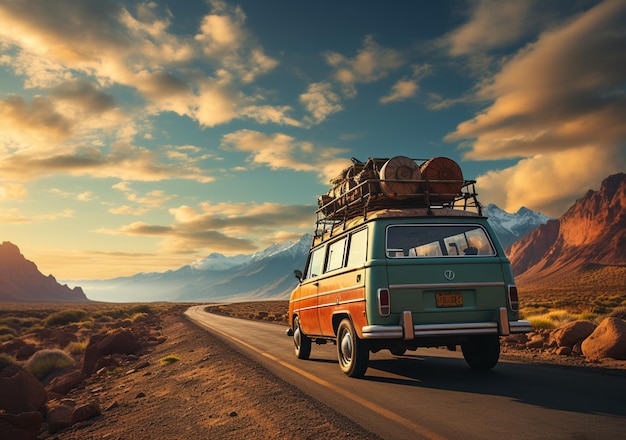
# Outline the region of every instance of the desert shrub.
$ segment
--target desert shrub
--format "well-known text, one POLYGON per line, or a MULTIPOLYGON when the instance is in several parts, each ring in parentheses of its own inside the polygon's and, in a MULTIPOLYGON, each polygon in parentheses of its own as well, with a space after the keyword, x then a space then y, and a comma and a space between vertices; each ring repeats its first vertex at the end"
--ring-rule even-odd
POLYGON ((619 306, 612 310, 608 315, 609 317, 613 317, 622 319, 626 320, 626 306, 619 306))
POLYGON ((553 329, 557 327, 556 323, 553 321, 549 319, 545 318, 541 316, 532 316, 534 317, 530 317, 526 318, 531 322, 532 327, 535 329, 553 329))
POLYGON ((109 308, 107 309, 99 310, 93 314, 94 318, 98 318, 99 321, 106 322, 110 322, 111 320, 124 318, 128 315, 125 309, 119 308, 109 308))
POLYGON ((0 327, 0 336, 7 335, 12 335, 13 337, 17 336, 17 333, 15 329, 9 327, 1 326, 0 327))
POLYGON ((71 342, 66 346, 65 351, 73 355, 78 355, 84 353, 86 348, 87 344, 86 342, 71 342))
POLYGON ((147 315, 152 315, 154 312, 151 306, 146 304, 137 304, 139 305, 134 305, 129 308, 128 310, 128 314, 131 315, 138 313, 143 313, 147 315))
POLYGON ((59 349, 45 349, 37 352, 30 357, 26 363, 24 368, 39 380, 41 380, 54 370, 64 368, 73 365, 74 362, 70 355, 59 349))
POLYGON ((5 353, 0 353, 0 371, 1 371, 5 368, 12 365, 16 365, 17 363, 16 359, 9 355, 5 353))
POLYGON ((147 313, 143 312, 136 312, 129 318, 131 322, 140 322, 145 321, 148 317, 149 316, 147 313))
POLYGON ((171 355, 164 356, 164 357, 160 359, 160 363, 167 365, 180 361, 180 357, 177 356, 177 355, 169 354, 171 355))
POLYGON ((44 321, 45 327, 54 327, 66 325, 70 323, 83 321, 88 315, 84 310, 78 309, 66 309, 53 313, 47 317, 44 321))

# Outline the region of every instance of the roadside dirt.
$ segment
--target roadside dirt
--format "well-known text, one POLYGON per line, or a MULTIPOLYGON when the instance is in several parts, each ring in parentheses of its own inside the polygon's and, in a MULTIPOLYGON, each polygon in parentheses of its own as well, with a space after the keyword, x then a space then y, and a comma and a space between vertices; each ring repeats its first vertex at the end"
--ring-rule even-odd
MULTIPOLYGON (((103 414, 51 435, 43 431, 39 439, 103 439, 126 440, 156 438, 189 439, 213 438, 226 439, 312 439, 327 440, 340 438, 373 439, 379 438, 285 382, 209 333, 187 321, 179 308, 162 315, 159 331, 166 339, 164 343, 148 348, 140 357, 131 357, 114 370, 89 377, 80 387, 70 392, 66 397, 78 403, 96 402, 103 414), (161 359, 169 355, 176 355, 180 360, 170 364, 161 363, 161 359)), ((502 360, 510 359, 523 362, 585 369, 590 372, 626 375, 626 361, 610 361, 592 364, 579 357, 562 356, 536 351, 503 347, 502 360)), ((219 306, 222 314, 266 321, 282 325, 282 303, 265 303, 219 306)))
POLYGON ((126 362, 111 374, 95 375, 87 379, 83 386, 70 392, 67 397, 78 402, 95 402, 101 407, 101 415, 54 434, 43 434, 38 438, 63 440, 106 439, 122 440, 167 438, 174 439, 321 439, 353 438, 366 440, 379 438, 283 381, 231 348, 225 343, 189 322, 179 312, 162 316, 162 334, 167 340, 132 362, 126 362), (161 364, 160 359, 169 355, 176 355, 181 360, 170 364, 161 364))

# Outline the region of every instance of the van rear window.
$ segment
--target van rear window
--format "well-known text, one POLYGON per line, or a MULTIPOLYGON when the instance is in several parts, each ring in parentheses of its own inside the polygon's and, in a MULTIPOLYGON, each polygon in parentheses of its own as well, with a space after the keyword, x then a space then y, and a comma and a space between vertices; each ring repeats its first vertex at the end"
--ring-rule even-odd
POLYGON ((394 225, 387 228, 386 243, 386 254, 388 258, 442 257, 457 257, 492 256, 496 254, 495 250, 486 230, 479 225, 394 225))

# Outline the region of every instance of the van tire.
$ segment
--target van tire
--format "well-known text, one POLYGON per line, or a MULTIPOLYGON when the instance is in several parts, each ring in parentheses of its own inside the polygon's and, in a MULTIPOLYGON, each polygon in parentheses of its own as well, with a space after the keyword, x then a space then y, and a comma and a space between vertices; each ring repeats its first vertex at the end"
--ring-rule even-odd
POLYGON ((310 338, 304 334, 300 325, 299 319, 297 316, 294 320, 294 328, 293 337, 295 353, 296 357, 304 360, 309 359, 311 348, 312 343, 310 338))
POLYGON ((486 335, 482 336, 472 336, 469 341, 461 344, 462 353, 467 363, 472 369, 482 371, 488 370, 494 367, 497 363, 499 359, 500 349, 500 343, 498 335, 486 335))
POLYGON ((364 342, 358 337, 350 319, 345 318, 340 323, 337 332, 337 350, 340 369, 350 377, 362 377, 365 373, 368 367, 369 359, 369 350, 364 342))

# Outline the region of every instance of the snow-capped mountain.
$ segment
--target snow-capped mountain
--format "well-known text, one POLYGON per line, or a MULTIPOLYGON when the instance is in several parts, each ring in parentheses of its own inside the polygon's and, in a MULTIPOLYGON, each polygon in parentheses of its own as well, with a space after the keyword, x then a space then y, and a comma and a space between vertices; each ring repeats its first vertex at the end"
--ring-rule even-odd
POLYGON ((141 273, 128 277, 123 277, 107 280, 66 281, 73 285, 80 285, 89 299, 100 301, 117 302, 172 301, 203 301, 267 299, 286 299, 298 282, 293 273, 293 269, 303 269, 312 237, 306 234, 299 241, 275 244, 254 254, 229 256, 213 253, 201 260, 178 269, 160 273, 141 273))
POLYGON ((488 217, 488 221, 496 233, 505 250, 515 242, 541 225, 546 224, 551 218, 522 206, 516 213, 511 214, 504 211, 494 204, 489 204, 483 210, 483 214, 488 217))

